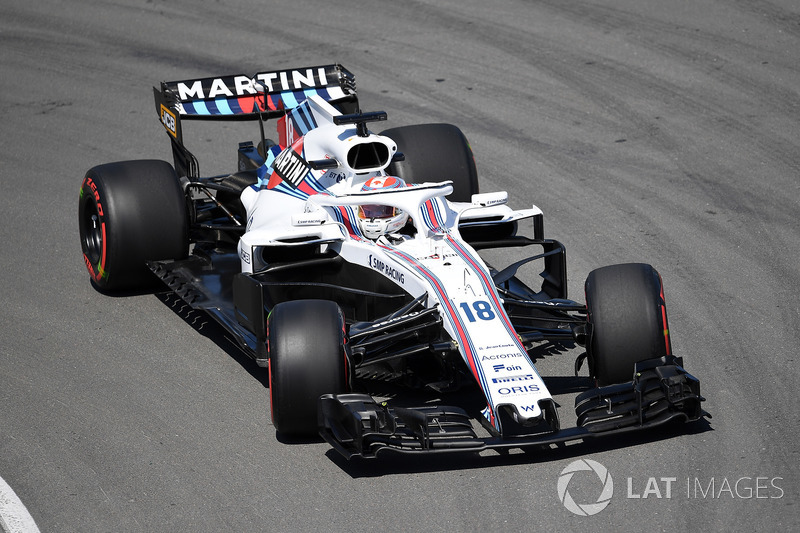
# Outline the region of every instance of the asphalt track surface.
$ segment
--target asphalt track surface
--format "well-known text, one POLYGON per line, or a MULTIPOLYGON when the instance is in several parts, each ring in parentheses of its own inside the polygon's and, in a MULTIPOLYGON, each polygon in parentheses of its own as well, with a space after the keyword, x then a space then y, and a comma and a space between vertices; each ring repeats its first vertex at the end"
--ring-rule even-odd
MULTIPOLYGON (((14 0, 0 4, 0 158, 2 162, 0 298, 0 475, 13 488, 42 531, 406 531, 641 530, 800 530, 798 364, 800 287, 800 8, 794 0, 407 1, 100 1, 14 0), (81 258, 77 227, 77 193, 83 174, 90 166, 116 160, 171 157, 166 134, 156 120, 151 85, 172 80, 324 64, 338 61, 356 74, 363 109, 388 111, 391 126, 428 122, 452 122, 470 138, 485 192, 506 189, 518 209, 534 203, 544 209, 546 233, 567 245, 572 296, 582 301, 582 282, 593 267, 629 261, 652 262, 664 278, 674 350, 700 380, 714 420, 645 435, 577 445, 547 453, 345 462, 321 442, 281 443, 269 421, 265 374, 230 345, 215 325, 154 294, 107 297, 92 289, 81 258), (614 478, 614 494, 607 508, 588 518, 573 514, 560 502, 556 484, 564 467, 583 456, 602 464, 614 478)), ((187 130, 187 144, 199 155, 203 174, 234 170, 236 142, 257 138, 256 127, 187 130)), ((576 502, 593 503, 600 493, 600 479, 584 470, 573 477, 568 491, 576 502)), ((544 376, 569 376, 577 350, 538 357, 544 376)), ((572 404, 565 400, 561 417, 569 419, 572 404)))

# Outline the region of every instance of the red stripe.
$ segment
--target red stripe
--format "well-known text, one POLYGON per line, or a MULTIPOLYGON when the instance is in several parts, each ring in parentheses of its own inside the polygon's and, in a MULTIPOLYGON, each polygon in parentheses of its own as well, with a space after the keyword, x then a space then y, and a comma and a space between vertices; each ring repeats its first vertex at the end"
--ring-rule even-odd
POLYGON ((429 216, 434 227, 438 226, 439 225, 439 221, 437 219, 433 205, 432 200, 428 200, 425 205, 429 216))
POLYGON ((348 232, 351 236, 355 236, 356 234, 352 223, 349 216, 347 209, 343 206, 338 206, 337 208, 340 212, 342 216, 344 224, 348 232))
POLYGON ((666 355, 672 355, 671 350, 671 344, 669 334, 668 324, 663 284, 660 274, 658 274, 659 281, 660 287, 661 311, 662 317, 662 326, 665 342, 666 355))
POLYGON ((237 102, 241 109, 245 113, 252 113, 254 109, 255 105, 255 97, 241 97, 236 99, 237 102))
POLYGON ((267 189, 272 189, 278 186, 283 181, 277 173, 273 171, 268 181, 267 185, 267 189))
POLYGON ((101 268, 103 273, 105 273, 105 266, 107 254, 107 248, 106 227, 105 222, 103 222, 101 226, 102 234, 102 239, 103 245, 102 249, 101 268))
POLYGON ((303 181, 298 185, 297 189, 309 195, 309 196, 314 195, 319 193, 304 181, 303 181))

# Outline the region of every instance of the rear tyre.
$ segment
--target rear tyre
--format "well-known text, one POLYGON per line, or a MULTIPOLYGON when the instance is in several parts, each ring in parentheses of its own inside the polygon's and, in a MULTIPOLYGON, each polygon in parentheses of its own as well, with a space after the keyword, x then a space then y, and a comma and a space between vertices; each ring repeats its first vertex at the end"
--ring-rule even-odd
POLYGON ((320 396, 329 393, 342 393, 347 391, 347 361, 345 349, 345 324, 343 315, 336 302, 321 300, 297 300, 277 304, 268 317, 269 377, 272 422, 279 433, 289 436, 310 436, 318 433, 317 401, 320 396))
POLYGON ((591 326, 591 338, 587 347, 592 373, 600 385, 628 382, 633 378, 635 362, 671 355, 666 309, 660 275, 651 265, 634 263, 608 266, 592 271, 587 278, 585 286, 589 322, 591 326))
POLYGON ((188 250, 188 224, 185 197, 172 166, 165 162, 154 160, 140 160, 111 163, 94 167, 87 172, 81 185, 78 211, 80 240, 86 266, 96 287, 104 291, 125 290, 138 290, 154 286, 156 279, 146 266, 146 260, 178 259, 186 257, 188 250))
POLYGON ((471 148, 466 138, 458 127, 448 124, 422 124, 388 129, 380 133, 396 141, 399 151, 405 155, 405 160, 393 162, 387 169, 387 173, 400 178, 409 183, 437 182, 449 180, 453 182, 453 191, 447 198, 452 201, 470 202, 472 194, 478 193, 479 189, 477 172, 471 148))

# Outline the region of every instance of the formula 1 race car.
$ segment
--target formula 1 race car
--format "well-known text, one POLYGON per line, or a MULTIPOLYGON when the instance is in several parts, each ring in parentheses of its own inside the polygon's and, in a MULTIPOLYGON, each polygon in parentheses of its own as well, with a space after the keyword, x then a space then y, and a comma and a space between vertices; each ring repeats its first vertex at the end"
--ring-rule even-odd
POLYGON ((430 453, 535 447, 654 427, 672 420, 694 421, 704 416, 698 380, 684 370, 681 358, 672 355, 661 278, 654 268, 645 264, 612 265, 591 272, 585 284, 586 305, 568 299, 564 245, 544 236, 541 209, 511 210, 506 192, 480 193, 472 151, 462 131, 449 124, 426 124, 389 128, 376 135, 368 128, 386 119, 386 113, 360 111, 354 76, 339 64, 316 67, 163 83, 154 90, 156 111, 171 140, 174 164, 152 160, 115 162, 91 168, 83 179, 79 204, 80 235, 85 262, 95 286, 102 291, 141 289, 159 279, 193 308, 213 316, 260 366, 268 367, 271 415, 276 431, 287 436, 319 434, 344 456, 374 457, 384 452, 430 453), (260 141, 239 143, 237 172, 201 178, 196 157, 183 145, 183 123, 191 119, 259 121, 260 141), (576 375, 585 359, 595 386, 576 395, 577 426, 562 430, 556 404, 530 354, 545 341, 586 347, 575 363, 576 375), (476 399, 458 407, 426 404, 417 408, 367 395, 371 382, 422 388, 444 398, 459 398, 465 389, 476 399), (534 252, 503 268, 489 265, 480 253, 500 248, 534 252), (520 280, 520 267, 540 264, 539 280, 520 280), (277 118, 278 140, 266 139, 263 124, 277 118))

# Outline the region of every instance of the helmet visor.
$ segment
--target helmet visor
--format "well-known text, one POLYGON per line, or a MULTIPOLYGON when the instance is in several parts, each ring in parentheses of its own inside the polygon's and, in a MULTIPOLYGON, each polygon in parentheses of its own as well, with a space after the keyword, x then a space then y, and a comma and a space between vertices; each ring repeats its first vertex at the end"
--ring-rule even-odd
POLYGON ((380 205, 361 205, 359 208, 359 215, 362 219, 387 218, 395 216, 395 208, 390 206, 380 205))

